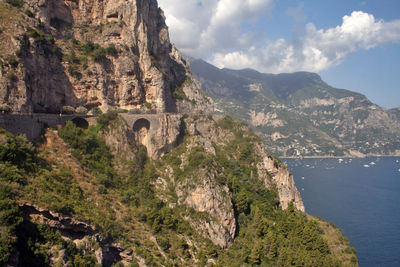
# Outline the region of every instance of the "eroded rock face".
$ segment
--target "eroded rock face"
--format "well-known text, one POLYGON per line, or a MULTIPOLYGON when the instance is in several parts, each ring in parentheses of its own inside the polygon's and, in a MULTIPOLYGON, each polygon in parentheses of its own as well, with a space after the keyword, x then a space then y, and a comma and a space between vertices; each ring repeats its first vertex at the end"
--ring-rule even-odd
POLYGON ((193 76, 188 65, 179 52, 170 42, 163 12, 158 8, 157 0, 111 0, 101 1, 89 0, 67 1, 36 0, 27 2, 26 7, 31 10, 41 22, 41 25, 35 20, 27 19, 31 28, 55 38, 55 43, 38 41, 25 32, 29 31, 27 27, 19 32, 21 45, 15 44, 15 51, 21 47, 21 59, 22 63, 16 72, 18 82, 6 82, 5 72, 0 78, 5 81, 0 83, 0 103, 9 104, 15 112, 60 112, 62 106, 85 106, 89 108, 97 106, 104 110, 114 107, 129 109, 149 109, 161 112, 211 111, 210 101, 201 91, 200 86, 193 76), (98 45, 108 54, 97 59, 82 47, 89 42, 98 45), (179 96, 172 96, 175 90, 180 91, 179 96))
MULTIPOLYGON (((91 225, 77 220, 72 217, 50 211, 29 203, 20 203, 19 207, 23 215, 25 220, 36 223, 45 224, 51 228, 58 231, 64 239, 70 240, 78 247, 83 247, 88 250, 96 250, 95 252, 97 263, 103 266, 110 266, 114 263, 123 260, 131 260, 132 257, 128 250, 124 250, 119 244, 113 243, 102 235, 100 231, 91 225), (94 246, 95 243, 98 246, 94 246)), ((51 260, 53 265, 65 265, 64 256, 65 250, 58 254, 57 258, 52 255, 51 260)))
POLYGON ((179 204, 183 204, 199 212, 203 212, 208 214, 211 216, 211 220, 191 220, 193 226, 206 237, 210 239, 213 243, 223 248, 229 247, 233 242, 235 235, 237 225, 231 199, 232 197, 227 186, 221 186, 216 183, 216 173, 203 169, 196 173, 196 178, 187 180, 185 184, 179 184, 176 189, 179 204))
POLYGON ((295 184, 293 175, 289 171, 286 167, 282 166, 277 166, 272 158, 268 156, 265 156, 263 161, 258 168, 262 170, 267 170, 269 174, 271 174, 273 182, 276 187, 278 192, 279 200, 282 209, 287 209, 289 202, 293 201, 294 206, 299 210, 305 212, 305 208, 300 194, 295 184))
MULTIPOLYGON (((283 209, 287 208, 289 203, 292 201, 297 209, 301 211, 305 211, 305 207, 298 189, 296 188, 293 176, 283 164, 277 164, 274 160, 268 153, 264 147, 264 146, 260 139, 254 146, 255 152, 259 157, 259 162, 257 165, 257 170, 258 176, 264 183, 267 188, 272 189, 275 187, 277 190, 280 204, 283 209)), ((199 135, 203 137, 203 146, 206 147, 207 140, 218 144, 222 144, 228 142, 234 138, 232 131, 225 131, 217 130, 214 125, 214 121, 206 118, 201 119, 192 121, 194 120, 189 119, 186 124, 191 126, 188 129, 189 133, 193 135, 199 135)), ((219 116, 213 116, 213 119, 217 121, 224 117, 219 116)))

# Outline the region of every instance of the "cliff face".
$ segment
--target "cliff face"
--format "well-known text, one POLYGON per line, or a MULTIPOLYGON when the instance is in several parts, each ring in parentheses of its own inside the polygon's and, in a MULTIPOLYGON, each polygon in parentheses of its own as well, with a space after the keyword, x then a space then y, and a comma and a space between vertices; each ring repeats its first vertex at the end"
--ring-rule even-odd
POLYGON ((187 210, 182 215, 190 224, 194 228, 206 238, 222 248, 227 248, 231 246, 236 236, 238 225, 232 192, 224 181, 231 170, 222 164, 225 160, 239 161, 242 153, 247 153, 251 155, 241 168, 247 168, 252 170, 250 177, 255 183, 260 182, 263 188, 276 192, 276 201, 284 210, 292 201, 297 210, 305 211, 301 197, 294 183, 293 177, 285 166, 268 154, 260 140, 245 125, 232 121, 232 128, 225 128, 220 124, 231 119, 220 116, 197 116, 167 115, 123 115, 111 123, 108 129, 101 134, 115 156, 118 162, 135 159, 136 153, 131 144, 146 146, 148 154, 155 160, 161 160, 158 169, 160 175, 155 183, 158 198, 171 207, 180 207, 187 210), (137 129, 131 126, 146 119, 150 124, 149 128, 144 127, 137 129), (247 139, 241 139, 237 135, 240 131, 247 139), (227 154, 228 149, 235 149, 235 153, 227 154), (241 152, 240 149, 249 149, 253 152, 241 152), (242 143, 239 147, 235 147, 238 142, 242 143), (206 157, 207 164, 202 163, 206 157))
MULTIPOLYGON (((14 40, 9 35, 3 38, 10 48, 6 51, 7 56, 16 54, 19 63, 18 67, 4 67, 0 77, 0 92, 1 102, 8 105, 16 112, 47 112, 58 113, 63 106, 84 106, 88 108, 98 107, 102 109, 115 108, 142 110, 153 110, 159 112, 180 112, 189 110, 206 112, 210 109, 209 101, 202 93, 187 64, 180 54, 170 42, 163 14, 155 0, 105 1, 84 0, 74 1, 61 1, 38 0, 26 2, 23 8, 31 11, 34 16, 23 15, 15 24, 6 28, 16 33, 14 40), (15 76, 7 78, 10 72, 15 76)), ((8 8, 18 14, 14 7, 8 8)))

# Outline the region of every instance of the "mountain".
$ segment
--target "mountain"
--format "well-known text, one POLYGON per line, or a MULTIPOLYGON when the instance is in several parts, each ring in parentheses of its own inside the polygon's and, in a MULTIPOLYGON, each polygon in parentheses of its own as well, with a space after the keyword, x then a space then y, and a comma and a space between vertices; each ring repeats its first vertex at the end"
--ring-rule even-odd
POLYGON ((390 109, 389 112, 391 114, 396 117, 398 118, 396 119, 400 119, 400 108, 392 108, 394 109, 390 109))
POLYGON ((206 111, 210 106, 200 89, 187 64, 182 58, 180 53, 170 42, 167 28, 164 17, 155 0, 149 1, 28 1, 14 0, 8 2, 21 7, 22 12, 3 4, 0 11, 1 39, 0 103, 4 110, 10 110, 16 113, 30 113, 35 112, 58 113, 66 106, 76 108, 82 106, 89 110, 96 107, 106 110, 110 108, 117 108, 129 110, 140 110, 147 109, 159 112, 180 112, 198 109, 206 111))
POLYGON ((0 266, 250 266, 254 265, 285 266, 291 265, 312 266, 358 266, 355 251, 334 224, 307 215, 301 196, 286 165, 267 151, 259 137, 246 125, 228 116, 212 114, 212 101, 202 92, 187 63, 170 43, 163 15, 155 0, 60 0, 7 0, 0 2, 0 49, 1 53, 0 92, 0 163, 0 266))
POLYGON ((201 83, 205 92, 214 99, 217 111, 228 114, 250 124, 261 137, 269 151, 279 156, 354 156, 377 155, 400 155, 400 122, 398 109, 387 110, 372 103, 363 95, 346 90, 333 88, 327 84, 316 73, 301 72, 286 74, 265 74, 249 69, 239 70, 219 69, 202 60, 191 59, 191 68, 201 83))

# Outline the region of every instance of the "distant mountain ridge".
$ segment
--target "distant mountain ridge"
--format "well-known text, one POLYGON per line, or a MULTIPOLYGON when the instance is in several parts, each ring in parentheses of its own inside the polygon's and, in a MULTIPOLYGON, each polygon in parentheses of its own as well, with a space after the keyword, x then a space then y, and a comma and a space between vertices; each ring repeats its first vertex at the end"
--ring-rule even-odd
POLYGON ((277 74, 264 74, 251 69, 236 70, 226 69, 220 69, 202 60, 196 59, 191 59, 191 68, 201 83, 204 91, 214 99, 218 111, 235 117, 252 125, 261 137, 269 150, 279 156, 355 156, 378 155, 400 155, 400 109, 387 110, 369 101, 364 95, 347 90, 334 88, 325 83, 317 73, 304 72, 277 74))

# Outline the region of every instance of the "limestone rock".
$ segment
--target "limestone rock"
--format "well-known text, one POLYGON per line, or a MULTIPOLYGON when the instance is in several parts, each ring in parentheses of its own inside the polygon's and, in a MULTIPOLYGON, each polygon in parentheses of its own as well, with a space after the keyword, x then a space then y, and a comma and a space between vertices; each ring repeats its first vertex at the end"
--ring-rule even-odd
POLYGON ((186 183, 178 185, 176 189, 179 204, 183 204, 199 212, 203 212, 208 214, 211 216, 211 220, 200 219, 199 221, 191 220, 192 225, 207 237, 215 244, 223 248, 229 247, 233 242, 235 235, 237 225, 232 204, 231 197, 232 197, 227 186, 221 186, 216 183, 216 177, 218 174, 209 170, 201 169, 200 172, 195 174, 196 179, 186 180, 186 183))
POLYGON ((210 100, 201 92, 200 85, 195 79, 188 64, 182 57, 179 51, 170 43, 168 31, 163 13, 159 8, 156 0, 108 0, 104 1, 86 0, 68 1, 35 0, 25 4, 41 22, 40 26, 35 19, 27 19, 27 26, 17 32, 20 44, 13 45, 14 52, 20 49, 21 63, 15 71, 16 80, 12 82, 7 81, 7 71, 0 73, 0 104, 9 104, 15 112, 42 112, 59 113, 63 105, 90 107, 97 106, 104 110, 114 107, 137 110, 150 109, 159 112, 208 112, 212 110, 210 100), (98 45, 96 52, 101 55, 96 59, 84 46, 88 44, 98 45), (44 35, 47 41, 38 41, 32 30, 44 35), (174 96, 174 91, 180 89, 185 95, 174 96))

